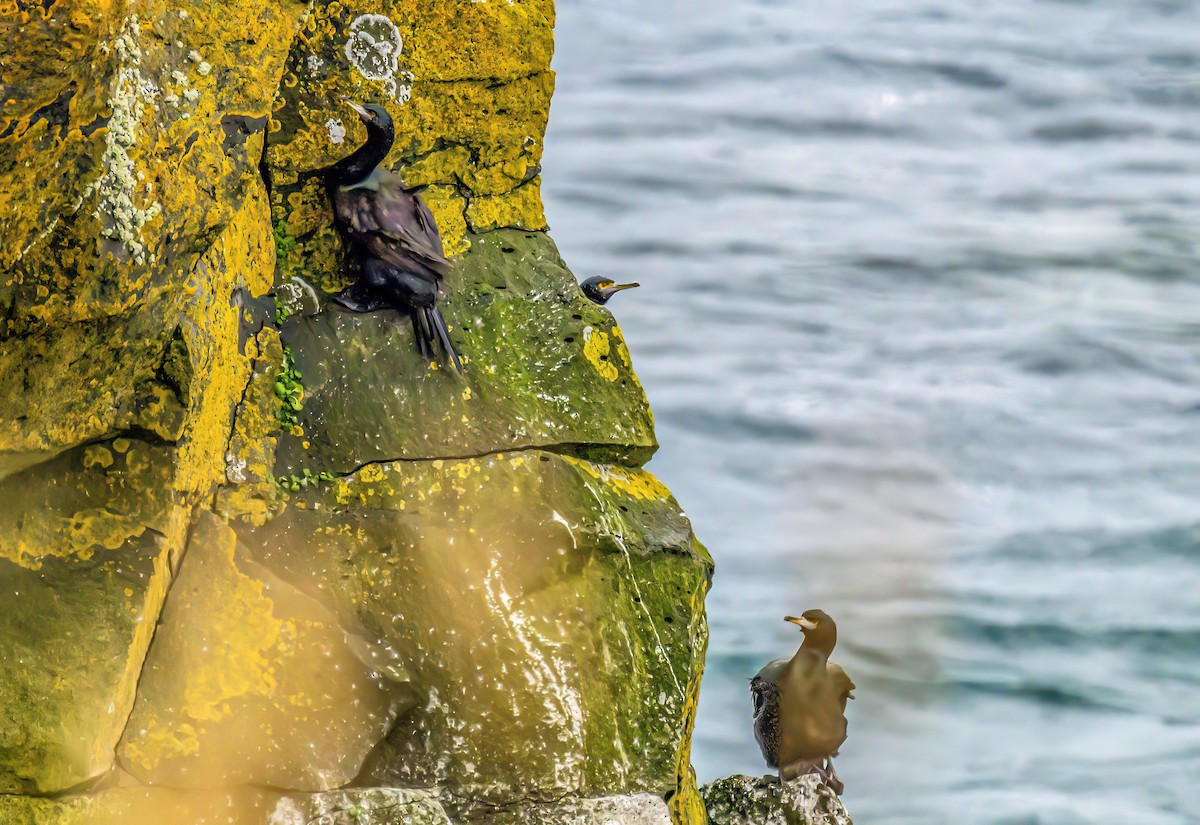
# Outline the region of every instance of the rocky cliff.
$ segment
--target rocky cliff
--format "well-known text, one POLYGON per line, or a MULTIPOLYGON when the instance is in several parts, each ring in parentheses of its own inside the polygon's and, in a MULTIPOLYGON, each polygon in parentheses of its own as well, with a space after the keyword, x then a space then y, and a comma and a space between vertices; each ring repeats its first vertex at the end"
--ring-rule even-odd
POLYGON ((696 822, 704 817, 689 765, 690 734, 706 638, 703 605, 712 565, 668 491, 640 467, 656 449, 651 416, 615 319, 583 298, 547 235, 538 189, 542 141, 553 85, 551 0, 304 3, 249 0, 17 0, 3 5, 3 115, 0 119, 0 267, 0 808, 1 822, 398 821, 564 821, 581 817, 696 822), (455 263, 443 308, 466 366, 461 378, 418 357, 409 326, 390 312, 354 316, 332 309, 326 297, 348 281, 317 169, 348 153, 364 136, 342 94, 387 106, 399 135, 389 166, 423 187, 455 263))

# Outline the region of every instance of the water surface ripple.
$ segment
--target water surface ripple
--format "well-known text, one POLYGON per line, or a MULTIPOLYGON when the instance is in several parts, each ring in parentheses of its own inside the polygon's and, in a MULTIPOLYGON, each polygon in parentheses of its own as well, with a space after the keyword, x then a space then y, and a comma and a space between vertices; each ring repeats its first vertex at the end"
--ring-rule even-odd
POLYGON ((1200 4, 1191 0, 871 0, 835 4, 780 0, 558 0, 558 82, 547 143, 545 193, 553 233, 576 272, 641 280, 643 288, 612 301, 655 409, 663 448, 651 466, 675 491, 719 564, 709 606, 712 634, 693 757, 701 778, 764 770, 749 728, 748 676, 798 641, 783 614, 820 606, 840 621, 838 657, 861 685, 839 767, 859 823, 1183 825, 1200 821, 1200 281, 1200 4))

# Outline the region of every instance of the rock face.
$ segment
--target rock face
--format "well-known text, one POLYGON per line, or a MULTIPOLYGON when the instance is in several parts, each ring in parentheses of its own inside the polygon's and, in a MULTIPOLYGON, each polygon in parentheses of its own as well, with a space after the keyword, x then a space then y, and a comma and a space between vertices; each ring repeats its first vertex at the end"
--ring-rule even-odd
POLYGON ((670 493, 641 467, 656 449, 650 412, 613 316, 584 300, 546 233, 538 189, 541 142, 552 91, 552 0, 324 3, 185 0, 15 0, 0 15, 5 43, 0 138, 0 230, 0 642, 0 823, 388 822, 704 822, 688 757, 706 637, 703 604, 713 566, 670 493), (466 369, 461 377, 419 359, 409 325, 389 312, 354 316, 331 308, 326 296, 349 282, 318 172, 365 137, 342 94, 387 105, 401 135, 387 164, 424 190, 455 263, 443 307, 466 369))
POLYGON ((807 774, 783 784, 774 776, 755 777, 739 776, 728 777, 701 787, 701 792, 711 825, 851 825, 851 821, 839 797, 813 774, 807 774))

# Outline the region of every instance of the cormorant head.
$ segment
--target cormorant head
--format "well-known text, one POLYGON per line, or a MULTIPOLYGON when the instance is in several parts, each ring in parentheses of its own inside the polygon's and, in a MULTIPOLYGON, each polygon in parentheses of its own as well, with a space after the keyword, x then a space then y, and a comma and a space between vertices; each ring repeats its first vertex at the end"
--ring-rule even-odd
POLYGON ((346 103, 354 109, 367 128, 367 141, 349 156, 328 168, 334 181, 340 186, 366 185, 362 182, 375 180, 376 170, 388 154, 394 141, 394 130, 392 118, 383 107, 375 104, 360 104, 343 97, 346 103))
POLYGON ((601 276, 588 278, 579 285, 587 298, 597 304, 604 305, 615 294, 619 291, 640 286, 637 282, 622 284, 616 284, 612 279, 601 276))
POLYGON ((343 96, 342 100, 355 110, 367 128, 369 136, 377 133, 391 136, 393 132, 393 122, 391 117, 384 107, 376 104, 360 104, 343 96))
POLYGON ((801 628, 805 637, 804 646, 813 648, 823 652, 827 655, 831 653, 836 644, 837 636, 836 624, 823 610, 817 609, 805 610, 799 617, 788 616, 783 620, 797 625, 801 628))

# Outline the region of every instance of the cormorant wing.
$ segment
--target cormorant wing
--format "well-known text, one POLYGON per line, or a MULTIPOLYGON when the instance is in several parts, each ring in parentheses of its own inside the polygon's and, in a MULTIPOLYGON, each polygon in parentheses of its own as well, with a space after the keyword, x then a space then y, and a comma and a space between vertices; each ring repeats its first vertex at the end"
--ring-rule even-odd
POLYGON ((371 221, 373 227, 364 227, 373 236, 368 243, 373 253, 383 260, 399 268, 409 268, 415 262, 440 275, 445 274, 450 268, 433 215, 419 194, 405 188, 399 176, 386 174, 381 177, 379 188, 372 200, 371 221))
POLYGON ((831 686, 839 698, 844 712, 847 699, 854 699, 852 691, 856 689, 856 685, 845 672, 842 667, 830 661, 827 666, 827 670, 831 686))

